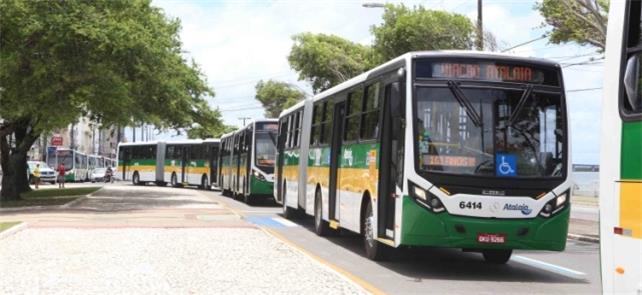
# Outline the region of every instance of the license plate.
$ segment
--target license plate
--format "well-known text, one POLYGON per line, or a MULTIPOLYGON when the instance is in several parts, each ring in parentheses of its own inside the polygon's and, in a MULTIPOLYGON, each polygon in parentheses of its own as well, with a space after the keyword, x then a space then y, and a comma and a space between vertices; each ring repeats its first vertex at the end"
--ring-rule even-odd
POLYGON ((496 244, 501 244, 505 243, 506 239, 505 234, 494 234, 482 233, 477 235, 477 240, 479 243, 496 244))

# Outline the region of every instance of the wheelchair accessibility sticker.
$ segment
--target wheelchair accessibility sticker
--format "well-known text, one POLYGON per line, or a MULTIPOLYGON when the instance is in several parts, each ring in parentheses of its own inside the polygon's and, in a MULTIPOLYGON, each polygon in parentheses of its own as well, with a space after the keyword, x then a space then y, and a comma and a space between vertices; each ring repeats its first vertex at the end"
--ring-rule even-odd
POLYGON ((512 176, 516 176, 516 156, 510 154, 496 153, 496 176, 505 176, 509 177, 512 176))

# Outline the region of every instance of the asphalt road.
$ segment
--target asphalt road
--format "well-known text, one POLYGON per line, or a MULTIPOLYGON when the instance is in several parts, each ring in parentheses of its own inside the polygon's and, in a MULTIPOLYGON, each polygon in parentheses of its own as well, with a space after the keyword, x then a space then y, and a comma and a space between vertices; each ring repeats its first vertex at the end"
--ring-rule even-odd
MULTIPOLYGON (((367 259, 364 254, 360 237, 344 233, 338 236, 326 238, 316 236, 313 230, 313 222, 311 218, 289 221, 280 216, 281 208, 269 201, 250 206, 238 201, 222 196, 217 192, 204 192, 215 200, 224 204, 247 220, 268 229, 269 231, 332 266, 342 270, 350 277, 383 292, 390 294, 583 294, 600 294, 599 248, 597 244, 568 240, 567 249, 563 252, 517 251, 506 265, 487 265, 479 253, 467 253, 452 249, 397 249, 387 262, 374 262, 367 259)), ((592 211, 586 212, 581 210, 577 213, 590 220, 596 214, 592 211)))

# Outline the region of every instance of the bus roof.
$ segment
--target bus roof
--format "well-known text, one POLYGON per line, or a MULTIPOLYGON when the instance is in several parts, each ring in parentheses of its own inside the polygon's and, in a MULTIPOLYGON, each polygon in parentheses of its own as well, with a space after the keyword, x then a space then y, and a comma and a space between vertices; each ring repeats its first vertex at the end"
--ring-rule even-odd
POLYGON ((155 145, 159 143, 158 141, 149 141, 147 142, 135 142, 119 143, 119 146, 142 146, 151 145, 155 145))
POLYGON ((183 144, 181 145, 190 144, 200 144, 204 141, 200 139, 184 139, 184 140, 166 141, 165 143, 169 145, 172 144, 183 144))
MULTIPOLYGON (((340 92, 366 80, 373 75, 378 74, 381 70, 385 70, 392 65, 403 62, 407 64, 413 59, 418 58, 427 58, 431 57, 436 58, 474 58, 494 60, 504 60, 516 62, 524 62, 544 66, 559 67, 558 63, 544 59, 528 57, 522 57, 510 54, 502 53, 475 51, 459 50, 448 50, 444 51, 415 51, 406 53, 357 76, 349 80, 343 82, 312 97, 311 100, 316 101, 340 92)), ((283 115, 299 106, 301 102, 296 105, 282 112, 281 115, 283 115)))
POLYGON ((281 117, 287 115, 292 112, 301 108, 304 107, 305 103, 308 99, 309 98, 304 98, 304 99, 300 101, 294 105, 282 111, 279 115, 279 117, 281 117))

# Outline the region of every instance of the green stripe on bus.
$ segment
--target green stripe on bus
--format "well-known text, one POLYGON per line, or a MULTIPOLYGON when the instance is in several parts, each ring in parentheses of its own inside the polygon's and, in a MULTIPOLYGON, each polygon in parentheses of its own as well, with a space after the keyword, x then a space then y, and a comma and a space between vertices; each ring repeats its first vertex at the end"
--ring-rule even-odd
POLYGON ((631 179, 638 180, 642 179, 642 121, 636 122, 623 122, 622 132, 621 159, 621 179, 631 179))
POLYGON ((348 144, 343 146, 341 150, 340 161, 340 168, 369 168, 370 162, 372 160, 376 161, 376 167, 379 168, 379 143, 357 143, 353 144, 348 144), (371 156, 375 158, 371 159, 371 156))
POLYGON ((252 176, 254 175, 250 176, 250 194, 255 195, 272 195, 273 193, 273 189, 274 185, 273 182, 260 180, 254 176, 252 176))

